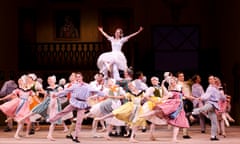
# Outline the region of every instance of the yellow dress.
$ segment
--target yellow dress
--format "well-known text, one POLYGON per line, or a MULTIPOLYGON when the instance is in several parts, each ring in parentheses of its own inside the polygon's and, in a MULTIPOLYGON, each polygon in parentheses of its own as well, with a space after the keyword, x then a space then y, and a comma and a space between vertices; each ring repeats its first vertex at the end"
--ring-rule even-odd
POLYGON ((142 110, 141 101, 143 98, 143 91, 136 95, 131 93, 130 92, 126 94, 126 98, 130 100, 130 101, 124 104, 118 108, 114 110, 112 112, 115 117, 120 120, 124 121, 131 126, 144 126, 146 122, 144 118, 139 118, 138 116, 142 114, 142 110))
MULTIPOLYGON (((143 114, 148 113, 153 110, 153 109, 156 105, 164 103, 164 102, 162 98, 162 90, 160 89, 156 89, 155 87, 155 89, 152 96, 149 97, 150 99, 144 103, 142 107, 143 111, 143 114)), ((165 119, 162 119, 158 117, 155 115, 151 115, 144 118, 154 124, 159 125, 166 125, 167 123, 165 119)))

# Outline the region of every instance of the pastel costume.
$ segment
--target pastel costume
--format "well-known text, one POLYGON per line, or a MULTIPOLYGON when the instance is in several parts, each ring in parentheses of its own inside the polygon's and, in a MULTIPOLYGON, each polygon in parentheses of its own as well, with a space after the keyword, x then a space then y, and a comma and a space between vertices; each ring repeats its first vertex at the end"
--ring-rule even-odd
MULTIPOLYGON (((146 93, 149 92, 149 96, 150 100, 146 101, 143 105, 142 107, 143 111, 143 114, 148 113, 153 110, 153 109, 156 105, 157 104, 161 104, 165 102, 162 99, 162 92, 163 94, 161 87, 150 87, 147 91, 146 93), (153 91, 151 92, 148 91, 153 91)), ((156 115, 149 115, 151 116, 143 117, 147 120, 154 124, 159 125, 165 125, 167 124, 166 119, 157 117, 156 115)))
MULTIPOLYGON (((191 90, 192 88, 192 96, 196 98, 200 98, 202 94, 203 95, 204 94, 204 90, 202 86, 198 83, 195 83, 193 84, 191 90)), ((203 106, 203 103, 201 101, 197 100, 193 100, 194 108, 203 106)))
MULTIPOLYGON (((36 114, 40 114, 42 116, 46 118, 50 117, 56 113, 56 111, 60 111, 61 109, 61 105, 59 101, 55 99, 51 101, 51 96, 50 98, 51 93, 57 92, 58 86, 57 86, 53 89, 49 87, 46 90, 47 94, 46 98, 42 101, 43 102, 39 104, 32 109, 32 112, 36 114), (56 103, 55 107, 52 111, 50 110, 49 109, 49 108, 50 102, 51 104, 56 103)), ((60 123, 60 121, 57 122, 60 123)))
POLYGON ((225 100, 226 97, 213 85, 209 85, 205 92, 201 97, 201 101, 202 99, 205 103, 203 107, 193 109, 192 115, 197 115, 203 112, 207 112, 208 114, 208 116, 211 121, 211 136, 217 136, 217 131, 218 127, 217 116, 215 111, 218 110, 220 110, 219 103, 218 105, 219 100, 225 100))
POLYGON ((53 122, 57 120, 62 118, 65 115, 74 110, 77 110, 77 118, 75 132, 75 136, 79 136, 77 135, 80 133, 82 121, 81 118, 85 111, 89 106, 87 102, 88 97, 90 96, 92 92, 94 92, 101 96, 105 95, 102 92, 98 91, 89 85, 85 83, 81 83, 75 82, 69 87, 64 89, 64 90, 57 93, 56 94, 57 97, 63 97, 67 95, 69 92, 71 95, 71 96, 69 100, 69 105, 65 107, 65 108, 50 119, 48 120, 51 122, 53 122))
MULTIPOLYGON (((111 98, 107 98, 107 99, 99 103, 99 109, 101 114, 105 115, 110 113, 115 109, 116 109, 121 106, 121 102, 120 99, 111 98)), ((114 90, 109 88, 104 89, 104 91, 102 91, 106 94, 104 95, 115 96, 125 95, 125 91, 120 87, 115 87, 114 90)), ((126 124, 123 121, 119 120, 114 117, 112 118, 108 118, 105 120, 107 124, 109 124, 117 126, 123 126, 126 124)))
POLYGON ((154 109, 159 110, 161 111, 166 119, 168 124, 178 127, 185 128, 189 128, 189 124, 184 112, 182 98, 182 93, 178 91, 168 91, 172 93, 172 97, 166 100, 164 103, 156 105, 154 109), (178 111, 178 113, 174 116, 177 116, 173 118, 172 115, 172 114, 176 112, 178 111))
POLYGON ((142 114, 141 99, 142 101, 144 92, 142 91, 136 95, 130 92, 126 94, 126 98, 130 101, 124 104, 118 108, 114 110, 112 112, 115 117, 120 120, 124 121, 131 126, 144 126, 146 121, 145 120, 144 118, 140 118, 139 115, 142 114))
MULTIPOLYGON (((26 90, 22 89, 17 89, 12 92, 19 96, 19 98, 20 100, 15 112, 14 120, 17 121, 19 121, 21 119, 30 112, 30 101, 29 99, 32 94, 33 93, 31 89, 26 90)), ((29 118, 24 121, 26 122, 30 122, 30 119, 29 118)))
POLYGON ((121 50, 123 45, 127 40, 128 39, 124 37, 118 40, 114 39, 114 37, 112 37, 108 39, 111 43, 112 51, 110 52, 106 52, 100 55, 97 61, 97 65, 100 70, 102 70, 105 66, 105 62, 108 62, 113 63, 117 65, 118 69, 123 70, 123 71, 127 69, 127 62, 126 58, 122 52, 121 50))
MULTIPOLYGON (((90 98, 88 101, 88 102, 90 106, 94 106, 94 105, 99 103, 100 102, 104 100, 104 98, 102 97, 100 97, 96 95, 93 96, 96 98, 90 98)), ((92 81, 88 84, 90 85, 96 89, 96 90, 103 91, 104 87, 104 84, 103 83, 99 83, 95 80, 96 81, 92 81)))
POLYGON ((5 115, 9 117, 13 117, 15 116, 15 112, 20 102, 20 98, 18 96, 6 102, 1 105, 0 104, 0 109, 5 115))

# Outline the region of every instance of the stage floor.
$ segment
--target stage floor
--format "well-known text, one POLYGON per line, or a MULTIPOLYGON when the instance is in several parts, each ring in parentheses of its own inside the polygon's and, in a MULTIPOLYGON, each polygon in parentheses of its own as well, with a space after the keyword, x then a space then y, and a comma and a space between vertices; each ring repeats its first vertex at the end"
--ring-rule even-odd
MULTIPOLYGON (((48 125, 43 125, 39 131, 27 138, 23 137, 20 141, 13 138, 16 129, 14 126, 14 130, 10 132, 3 132, 4 127, 0 127, 0 144, 73 144, 72 140, 65 138, 66 133, 63 133, 63 129, 61 126, 57 126, 53 136, 56 138, 56 141, 50 141, 46 139, 47 134, 48 130, 48 125)), ((205 134, 201 134, 199 126, 195 125, 189 129, 189 133, 192 139, 182 139, 182 132, 181 128, 178 137, 181 144, 206 144, 210 143, 225 144, 240 144, 240 126, 231 126, 226 129, 227 133, 227 137, 217 136, 221 141, 209 141, 210 135, 210 126, 207 126, 207 130, 205 134)), ((143 133, 139 130, 135 138, 139 141, 139 144, 167 144, 171 143, 172 130, 167 128, 167 126, 158 126, 155 133, 156 141, 150 141, 149 136, 149 129, 147 132, 143 133)), ((81 144, 129 144, 128 138, 116 137, 112 137, 111 141, 106 141, 103 137, 97 138, 93 138, 91 134, 91 129, 89 125, 84 125, 80 134, 79 139, 81 144)), ((97 133, 101 136, 105 133, 97 133)))

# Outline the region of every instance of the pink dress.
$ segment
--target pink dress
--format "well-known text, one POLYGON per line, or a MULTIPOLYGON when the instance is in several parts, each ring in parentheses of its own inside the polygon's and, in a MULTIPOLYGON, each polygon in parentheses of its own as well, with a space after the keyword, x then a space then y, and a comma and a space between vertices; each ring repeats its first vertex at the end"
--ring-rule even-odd
POLYGON ((13 117, 15 116, 15 112, 20 102, 20 100, 17 96, 16 98, 14 98, 9 101, 4 103, 5 104, 0 105, 0 109, 5 115, 9 117, 13 117))
POLYGON ((168 124, 178 127, 184 128, 188 128, 189 126, 189 124, 184 112, 183 105, 182 108, 181 107, 180 111, 176 117, 177 118, 169 118, 170 114, 171 114, 177 110, 182 102, 181 98, 181 93, 176 91, 169 91, 173 94, 172 98, 165 100, 167 101, 161 104, 157 105, 156 105, 154 109, 157 110, 161 110, 163 114, 166 119, 168 124))
MULTIPOLYGON (((32 91, 30 90, 17 89, 13 92, 18 95, 19 95, 20 102, 19 103, 16 109, 15 114, 14 120, 17 121, 24 117, 26 115, 30 113, 30 101, 29 96, 31 95, 32 91)), ((26 123, 30 122, 30 120, 28 117, 25 121, 26 123)))

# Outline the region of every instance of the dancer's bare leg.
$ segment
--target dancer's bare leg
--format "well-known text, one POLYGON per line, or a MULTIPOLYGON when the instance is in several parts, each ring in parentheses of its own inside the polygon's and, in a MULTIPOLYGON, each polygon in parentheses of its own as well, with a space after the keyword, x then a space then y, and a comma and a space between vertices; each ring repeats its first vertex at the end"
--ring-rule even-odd
POLYGON ((157 140, 156 139, 154 136, 155 126, 156 125, 152 123, 150 126, 150 139, 153 141, 157 140))
POLYGON ((30 112, 30 113, 26 115, 21 119, 20 118, 19 122, 22 123, 28 118, 33 115, 35 114, 32 112, 30 112))
POLYGON ((17 129, 14 136, 15 139, 21 139, 19 135, 19 134, 23 127, 24 123, 20 122, 22 123, 18 122, 17 127, 17 129))
POLYGON ((150 111, 144 114, 139 115, 140 118, 142 118, 155 115, 157 113, 155 112, 157 111, 154 110, 150 111))
POLYGON ((72 137, 72 133, 74 130, 76 126, 76 121, 74 120, 72 120, 72 122, 69 128, 67 135, 67 137, 70 137, 68 138, 72 137))
POLYGON ((94 119, 92 123, 92 133, 93 137, 99 137, 96 133, 97 129, 97 125, 99 121, 94 119))
POLYGON ((64 128, 63 132, 65 133, 68 132, 68 128, 64 121, 62 121, 63 128, 64 128))
POLYGON ((94 119, 98 121, 103 120, 107 118, 113 117, 114 115, 115 114, 111 113, 109 114, 108 114, 104 116, 99 118, 96 118, 94 119))
POLYGON ((137 131, 137 127, 133 126, 135 127, 132 127, 132 131, 129 141, 132 143, 138 143, 138 141, 134 138, 137 131))
POLYGON ((36 122, 36 126, 35 130, 38 131, 40 130, 40 126, 39 122, 36 122))
POLYGON ((219 124, 221 128, 221 133, 223 137, 226 137, 225 125, 224 120, 221 120, 219 124))
POLYGON ((103 132, 106 131, 105 121, 104 120, 100 120, 100 125, 101 123, 102 129, 99 131, 103 132))
POLYGON ((52 141, 54 141, 56 140, 52 137, 55 126, 54 122, 53 124, 52 122, 50 126, 49 125, 49 130, 47 138, 48 139, 52 141))
POLYGON ((177 138, 179 131, 179 127, 173 126, 173 136, 172 141, 176 143, 180 142, 178 141, 177 138))
POLYGON ((228 128, 230 125, 228 119, 226 118, 226 114, 224 113, 222 113, 222 118, 228 128))
POLYGON ((26 131, 26 135, 25 133, 26 137, 29 137, 29 133, 31 128, 31 122, 28 122, 27 124, 26 131))
POLYGON ((106 140, 111 140, 111 137, 110 139, 109 134, 112 130, 112 128, 113 126, 109 124, 107 126, 107 130, 104 137, 105 137, 106 140))
POLYGON ((227 119, 231 122, 235 122, 235 120, 229 115, 230 114, 226 112, 225 115, 227 119))
POLYGON ((77 113, 77 117, 75 129, 75 133, 73 137, 73 141, 77 142, 81 142, 78 140, 78 136, 81 130, 82 124, 84 117, 85 110, 78 110, 77 113))

